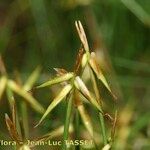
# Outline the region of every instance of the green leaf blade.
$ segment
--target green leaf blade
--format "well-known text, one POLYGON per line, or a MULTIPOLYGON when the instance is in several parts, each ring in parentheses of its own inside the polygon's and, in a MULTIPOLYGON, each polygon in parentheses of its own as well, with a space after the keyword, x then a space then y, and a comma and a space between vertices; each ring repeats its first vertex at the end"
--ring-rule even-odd
POLYGON ((61 76, 57 77, 56 77, 53 79, 40 85, 35 88, 39 89, 37 88, 42 88, 56 84, 66 81, 72 78, 74 75, 73 73, 67 73, 61 76))
POLYGON ((17 85, 14 81, 10 80, 8 82, 8 87, 13 91, 22 97, 27 101, 25 102, 28 102, 33 109, 40 113, 44 113, 45 110, 41 104, 33 97, 26 91, 22 88, 17 85))
POLYGON ((72 87, 69 83, 68 85, 65 86, 60 92, 57 96, 55 99, 54 97, 54 99, 50 105, 49 105, 44 114, 38 123, 35 127, 39 126, 41 123, 53 109, 62 101, 65 96, 67 96, 67 94, 71 91, 72 87))

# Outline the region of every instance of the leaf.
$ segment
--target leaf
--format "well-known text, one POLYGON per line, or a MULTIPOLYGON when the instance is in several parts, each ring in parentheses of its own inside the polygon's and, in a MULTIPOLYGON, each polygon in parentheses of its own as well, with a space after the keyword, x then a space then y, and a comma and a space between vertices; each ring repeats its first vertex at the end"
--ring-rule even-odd
POLYGON ((94 52, 92 52, 91 55, 89 62, 90 65, 92 69, 96 75, 98 79, 102 81, 102 82, 105 86, 115 99, 116 99, 116 97, 112 92, 109 86, 107 81, 102 72, 96 59, 96 56, 94 52))
MULTIPOLYGON (((146 11, 145 10, 138 2, 139 1, 133 0, 121 0, 122 3, 136 16, 142 23, 148 27, 150 27, 150 16, 148 12, 146 11)), ((149 7, 149 3, 147 3, 148 5, 149 7)))
POLYGON ((89 47, 88 43, 84 29, 80 21, 75 21, 75 25, 79 36, 82 43, 87 54, 89 53, 89 47))
POLYGON ((83 105, 80 105, 76 108, 78 109, 81 116, 81 118, 86 128, 91 136, 92 138, 93 136, 93 128, 89 114, 87 113, 83 105))
POLYGON ((102 111, 100 106, 94 97, 90 92, 82 80, 78 75, 75 79, 75 82, 74 83, 76 87, 87 100, 89 100, 89 102, 95 106, 101 113, 102 111))
POLYGON ((22 97, 30 104, 33 109, 40 113, 43 113, 44 111, 44 109, 40 103, 33 97, 27 92, 22 88, 17 85, 14 81, 10 80, 8 82, 8 86, 11 90, 15 92, 22 97))
POLYGON ((41 68, 39 67, 37 67, 32 73, 27 80, 23 87, 25 91, 29 91, 36 81, 39 76, 41 68))
POLYGON ((49 105, 44 114, 38 123, 35 127, 36 127, 41 124, 41 123, 53 109, 57 106, 66 95, 71 91, 72 87, 69 83, 68 85, 65 86, 60 92, 57 96, 55 99, 54 97, 54 99, 50 105, 49 105))
POLYGON ((15 140, 17 143, 21 142, 21 140, 17 131, 13 123, 7 114, 5 114, 5 120, 7 127, 8 130, 10 135, 14 141, 15 140))
POLYGON ((72 78, 74 75, 73 73, 67 73, 58 77, 56 77, 53 79, 44 83, 43 84, 36 87, 37 88, 42 88, 53 85, 59 83, 66 81, 72 78))
POLYGON ((0 101, 1 99, 1 98, 6 86, 7 80, 6 76, 2 76, 0 80, 0 101))

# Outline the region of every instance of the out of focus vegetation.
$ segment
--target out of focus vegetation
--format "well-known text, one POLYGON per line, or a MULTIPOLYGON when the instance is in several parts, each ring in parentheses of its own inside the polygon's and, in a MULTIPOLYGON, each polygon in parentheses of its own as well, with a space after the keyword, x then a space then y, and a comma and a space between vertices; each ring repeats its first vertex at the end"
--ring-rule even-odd
MULTIPOLYGON (((41 117, 41 114, 50 103, 50 99, 55 97, 60 86, 54 86, 51 88, 47 88, 40 90, 32 90, 32 97, 29 90, 34 86, 46 81, 55 74, 54 68, 64 68, 69 71, 74 67, 76 56, 80 47, 80 42, 74 24, 75 20, 81 20, 85 29, 89 43, 90 49, 96 53, 101 67, 111 86, 115 94, 118 98, 114 101, 104 87, 100 84, 101 95, 104 100, 104 112, 108 113, 113 117, 117 108, 118 114, 113 146, 114 150, 149 150, 150 148, 150 82, 150 0, 57 0, 1 0, 0 5, 0 94, 0 140, 10 140, 10 138, 5 121, 5 113, 9 114, 10 119, 12 107, 10 110, 9 105, 13 106, 12 96, 16 100, 18 115, 21 119, 26 129, 25 135, 30 139, 36 138, 54 130, 64 124, 66 108, 64 102, 57 106, 43 124, 37 128, 33 129, 41 117), (39 105, 35 102, 38 98, 39 105), (23 94, 26 90, 28 94, 23 94), (30 103, 27 106, 25 102, 30 103), (35 70, 38 65, 39 69, 35 70), (38 108, 33 107, 38 105, 38 108), (31 76, 34 69, 35 71, 31 76), (10 81, 5 85, 8 80, 10 81)), ((95 114, 95 111, 90 109, 87 104, 87 108, 91 115, 94 126, 95 132, 99 131, 98 119, 95 114)), ((110 135, 111 124, 107 115, 105 116, 106 128, 109 129, 107 134, 110 135)), ((88 136, 82 124, 80 124, 82 138, 87 138, 88 136)), ((99 134, 95 136, 100 139, 99 148, 102 148, 101 135, 99 134)), ((10 149, 10 147, 0 145, 0 149, 10 149)), ((87 78, 87 85, 91 86, 87 78)), ((62 138, 61 133, 58 139, 62 138)))

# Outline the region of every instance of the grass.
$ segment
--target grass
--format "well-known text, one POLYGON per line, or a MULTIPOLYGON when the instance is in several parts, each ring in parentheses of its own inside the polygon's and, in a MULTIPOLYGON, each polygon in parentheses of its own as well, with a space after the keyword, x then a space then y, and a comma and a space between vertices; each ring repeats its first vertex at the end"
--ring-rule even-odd
MULTIPOLYGON (((93 51, 90 55, 88 43, 86 37, 83 27, 80 21, 79 21, 75 23, 83 48, 79 51, 75 65, 74 72, 70 73, 69 73, 63 69, 56 69, 57 72, 59 76, 51 80, 44 83, 43 84, 32 89, 31 88, 36 80, 39 74, 39 69, 37 68, 31 75, 22 89, 15 81, 11 80, 8 79, 7 84, 8 88, 22 97, 28 102, 34 110, 40 113, 41 113, 45 110, 44 109, 39 102, 35 101, 37 100, 29 94, 28 91, 36 90, 37 89, 38 90, 45 87, 64 82, 65 86, 48 107, 44 113, 42 117, 38 123, 35 127, 39 126, 52 110, 66 97, 67 104, 66 109, 66 117, 64 125, 63 143, 62 148, 63 149, 67 149, 67 146, 65 142, 69 137, 69 129, 72 113, 73 103, 75 103, 81 117, 82 121, 90 135, 95 144, 96 147, 98 147, 95 141, 93 133, 94 131, 91 121, 90 116, 86 112, 83 103, 80 99, 81 98, 75 100, 75 90, 77 91, 85 97, 91 104, 91 105, 95 107, 99 113, 100 119, 101 130, 103 138, 103 145, 105 146, 108 142, 107 136, 106 135, 104 119, 104 114, 101 107, 100 100, 100 95, 96 92, 98 92, 97 82, 96 85, 96 89, 95 93, 97 94, 99 99, 95 98, 95 97, 89 90, 82 79, 82 75, 85 68, 86 67, 91 70, 92 77, 93 75, 94 77, 94 81, 96 81, 95 77, 101 81, 111 94, 113 94, 103 74, 99 67, 95 57, 93 57, 93 51), (86 59, 82 59, 85 54, 86 59), (81 72, 82 74, 79 73, 81 72)), ((17 128, 14 122, 13 123, 7 114, 6 116, 6 121, 7 127, 10 133, 10 135, 18 144, 20 149, 20 146, 25 144, 26 146, 26 142, 28 135, 28 123, 27 108, 26 103, 23 102, 21 103, 22 107, 22 114, 23 122, 19 121, 22 138, 22 140, 21 141, 19 135, 17 132, 17 128), (11 130, 10 126, 14 126, 11 130), (22 143, 24 144, 20 144, 20 140, 22 143)), ((13 104, 10 105, 13 106, 13 104)))
MULTIPOLYGON (((15 0, 13 2, 6 0, 0 2, 0 58, 0 119, 1 123, 0 128, 0 139, 13 140, 17 141, 19 137, 23 143, 11 148, 17 149, 22 148, 27 149, 26 140, 28 139, 36 141, 63 140, 64 124, 65 126, 65 139, 92 139, 94 144, 87 148, 95 150, 100 149, 105 145, 104 149, 113 149, 117 150, 124 149, 149 149, 149 113, 144 113, 149 111, 149 50, 149 3, 147 0, 139 1, 141 0, 100 1, 96 0, 92 1, 77 2, 65 1, 58 2, 45 0, 38 0, 38 2, 25 0, 21 1, 15 0), (76 36, 75 28, 73 21, 81 19, 85 29, 82 26, 80 22, 76 21, 76 26, 79 34, 80 42, 76 36), (72 103, 72 107, 68 106, 67 94, 73 95, 72 103), (45 113, 45 115, 37 128, 33 128, 36 124, 45 113), (38 68, 30 74, 35 66, 42 65, 42 71, 38 68), (65 88, 68 84, 72 85, 70 90, 65 88), (54 71, 50 68, 55 68, 56 73, 53 78, 54 71), (66 113, 68 109, 71 109, 70 115, 66 113), (84 29, 87 36, 89 41, 83 33, 84 29), (50 81, 45 84, 39 85, 45 81, 50 81), (13 130, 9 130, 10 126, 13 126, 13 130), (80 49, 77 55, 77 46, 80 49), (75 95, 70 93, 74 91, 75 95), (14 108, 14 100, 16 105, 14 108), (117 101, 114 96, 117 96, 117 101), (16 107, 16 114, 14 110, 16 107), (5 112, 7 114, 5 119, 5 112)), ((82 148, 87 149, 83 146, 76 146, 76 149, 82 148)), ((9 148, 0 146, 0 150, 9 148)), ((45 144, 44 149, 50 149, 45 144)), ((39 149, 42 147, 36 146, 35 149, 39 149)), ((62 149, 59 145, 58 149, 62 149)))
MULTIPOLYGON (((113 96, 112 92, 102 72, 99 67, 95 57, 93 58, 92 58, 94 53, 92 52, 90 55, 88 43, 86 37, 83 27, 80 21, 75 22, 75 23, 81 42, 83 46, 79 51, 75 65, 74 71, 73 73, 69 73, 63 69, 56 69, 56 70, 59 75, 59 77, 55 77, 55 78, 51 80, 46 82, 41 85, 34 88, 35 89, 45 88, 45 87, 60 83, 65 81, 65 86, 63 89, 56 97, 48 107, 46 111, 38 123, 35 127, 39 126, 52 110, 66 97, 67 103, 68 103, 66 107, 66 117, 64 125, 64 127, 63 144, 62 149, 67 149, 67 145, 66 145, 65 141, 68 140, 69 134, 69 128, 70 120, 71 120, 73 100, 75 99, 74 94, 75 90, 77 90, 99 111, 101 130, 103 138, 103 144, 104 146, 108 143, 105 128, 104 118, 104 114, 101 107, 101 104, 99 103, 100 99, 96 99, 94 95, 89 91, 84 82, 81 78, 83 77, 81 73, 81 77, 77 75, 80 75, 80 72, 83 73, 83 72, 86 66, 90 69, 94 69, 91 72, 95 80, 96 75, 97 79, 101 80, 104 85, 113 96), (83 55, 85 55, 86 59, 83 59, 83 55), (81 64, 85 64, 83 65, 81 67, 81 64), (94 75, 95 72, 95 77, 94 75)), ((80 107, 82 108, 78 110, 81 116, 81 118, 84 124, 95 144, 96 144, 95 141, 93 133, 93 128, 91 123, 90 122, 90 117, 85 112, 84 107, 80 107)), ((80 102, 75 102, 77 106, 75 107, 79 108, 82 104, 81 100, 77 100, 80 102)), ((96 86, 97 90, 94 92, 98 94, 98 89, 97 84, 96 82, 96 86)), ((99 97, 97 98, 100 98, 100 94, 99 97)))

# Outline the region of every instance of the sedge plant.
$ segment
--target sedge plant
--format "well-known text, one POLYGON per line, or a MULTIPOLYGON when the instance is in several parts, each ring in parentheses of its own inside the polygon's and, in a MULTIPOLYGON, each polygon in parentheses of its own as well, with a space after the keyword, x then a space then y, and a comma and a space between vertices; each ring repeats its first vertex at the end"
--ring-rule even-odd
POLYGON ((56 68, 55 69, 57 73, 57 76, 50 80, 34 88, 35 89, 46 88, 44 87, 51 86, 57 84, 61 84, 63 87, 61 91, 59 93, 52 101, 48 107, 35 127, 39 126, 53 109, 64 99, 67 101, 66 110, 66 114, 65 118, 64 127, 63 140, 62 149, 65 150, 67 149, 67 144, 66 146, 65 140, 68 140, 69 136, 69 126, 71 123, 72 114, 74 107, 76 110, 76 121, 75 125, 76 129, 76 138, 78 137, 79 139, 79 133, 80 133, 78 128, 79 126, 79 113, 80 115, 83 123, 89 133, 95 144, 96 149, 97 147, 95 140, 94 142, 93 127, 90 116, 87 112, 83 104, 85 103, 82 100, 81 96, 88 100, 91 105, 91 107, 95 107, 98 113, 99 117, 101 132, 103 140, 104 149, 109 149, 111 148, 111 144, 109 144, 108 138, 106 132, 105 124, 104 119, 104 112, 102 106, 102 99, 99 90, 98 84, 99 80, 102 82, 105 87, 106 87, 113 97, 115 97, 104 75, 103 74, 99 64, 98 64, 95 53, 90 51, 87 39, 82 25, 80 21, 76 21, 75 24, 79 37, 81 41, 81 47, 78 53, 76 61, 75 66, 72 72, 69 72, 64 69, 56 68), (88 68, 90 75, 90 80, 92 81, 93 85, 94 93, 91 92, 89 88, 88 89, 83 79, 83 75, 85 68, 88 68))

